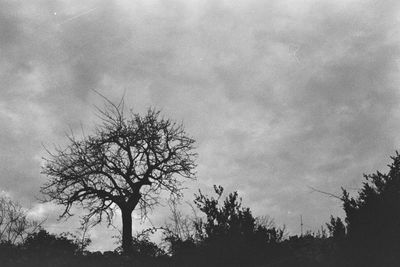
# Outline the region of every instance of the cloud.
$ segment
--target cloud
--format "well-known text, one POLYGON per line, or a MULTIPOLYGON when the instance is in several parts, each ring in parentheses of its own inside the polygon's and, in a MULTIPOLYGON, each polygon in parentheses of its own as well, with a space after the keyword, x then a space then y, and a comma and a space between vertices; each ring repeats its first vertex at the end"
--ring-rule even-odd
MULTIPOLYGON (((128 105, 140 113, 150 106, 161 108, 166 116, 179 121, 183 120, 187 130, 198 141, 198 184, 192 183, 186 194, 189 201, 197 187, 210 191, 212 184, 223 184, 227 191, 238 190, 246 203, 259 215, 269 214, 280 224, 287 224, 290 231, 297 232, 300 213, 310 229, 316 229, 327 221, 330 214, 342 214, 340 203, 310 191, 309 186, 340 194, 340 187, 357 188, 362 180, 362 174, 384 168, 400 141, 396 134, 399 129, 398 67, 399 60, 398 5, 396 1, 259 1, 121 1, 115 3, 100 1, 12 1, 0 1, 0 41, 2 60, 0 64, 2 83, 0 105, 1 140, 0 189, 36 209, 35 214, 54 212, 49 208, 35 206, 39 188, 46 178, 40 175, 41 157, 45 155, 42 145, 65 144, 65 133, 70 129, 79 132, 82 124, 88 133, 96 121, 93 105, 102 105, 102 99, 92 91, 95 89, 117 102, 125 91, 128 105)), ((164 222, 166 210, 153 214, 153 224, 164 222)), ((98 240, 94 247, 113 248, 98 240)), ((57 228, 55 218, 47 223, 57 228)), ((95 235, 105 230, 99 227, 95 235)))

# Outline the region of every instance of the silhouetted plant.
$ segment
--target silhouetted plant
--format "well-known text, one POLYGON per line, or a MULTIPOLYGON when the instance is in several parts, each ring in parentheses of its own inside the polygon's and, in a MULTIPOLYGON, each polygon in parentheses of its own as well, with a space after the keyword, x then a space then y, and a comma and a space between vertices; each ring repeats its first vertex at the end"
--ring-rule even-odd
POLYGON ((166 242, 166 250, 169 255, 173 256, 176 264, 179 262, 186 262, 195 260, 197 251, 197 246, 198 240, 196 240, 196 233, 195 222, 198 222, 200 220, 197 215, 192 206, 193 213, 192 217, 183 215, 183 213, 177 209, 177 202, 171 202, 170 205, 171 215, 169 218, 169 220, 163 228, 163 237, 164 245, 166 242))
POLYGON ((22 246, 22 248, 36 255, 44 255, 42 256, 51 255, 58 255, 56 254, 65 255, 74 255, 78 253, 81 248, 77 242, 69 237, 72 236, 68 233, 64 233, 60 235, 56 235, 48 233, 47 231, 43 229, 36 233, 30 234, 22 246))
POLYGON ((133 238, 132 251, 130 252, 134 255, 138 255, 138 256, 154 258, 164 256, 165 252, 156 244, 154 242, 150 241, 149 232, 145 232, 145 233, 137 235, 137 236, 133 238))
POLYGON ((389 166, 389 171, 385 174, 378 171, 374 174, 364 175, 366 181, 356 197, 350 197, 349 193, 345 190, 343 192, 343 204, 346 215, 346 219, 348 235, 348 248, 354 260, 354 266, 397 266, 400 262, 400 160, 400 156, 397 151, 395 156, 390 158, 394 161, 389 166))
POLYGON ((120 208, 122 216, 122 250, 129 250, 132 246, 132 213, 137 207, 142 212, 142 216, 146 216, 148 209, 158 204, 159 197, 162 192, 168 192, 172 198, 181 196, 182 183, 177 176, 194 180, 195 156, 193 150, 195 141, 187 135, 182 125, 161 117, 160 112, 149 108, 144 117, 131 111, 126 112, 123 100, 118 104, 114 104, 110 100, 106 99, 105 109, 98 109, 98 115, 101 122, 95 129, 93 135, 76 138, 74 134, 68 136, 69 143, 66 148, 55 147, 55 152, 49 152, 49 158, 46 158, 42 171, 49 178, 46 184, 41 188, 41 192, 47 197, 46 201, 53 201, 66 207, 61 216, 71 216, 70 212, 72 205, 77 204, 89 211, 84 218, 85 222, 92 219, 93 224, 100 223, 104 218, 111 224, 116 209, 120 208))
POLYGON ((17 244, 24 241, 28 235, 37 231, 40 227, 41 223, 27 218, 27 212, 20 204, 13 201, 9 198, 5 197, 0 197, 0 242, 12 244, 16 245, 17 244))
POLYGON ((200 190, 195 199, 195 203, 200 210, 204 213, 206 217, 204 221, 196 222, 196 227, 202 250, 213 265, 230 265, 234 266, 241 265, 250 265, 254 264, 258 261, 268 262, 277 256, 278 248, 278 244, 282 239, 284 235, 284 229, 279 229, 269 224, 260 224, 258 220, 253 216, 249 208, 242 206, 242 202, 237 192, 230 193, 225 199, 221 205, 219 201, 223 193, 223 188, 220 186, 214 186, 214 190, 217 196, 216 198, 205 196, 200 190))
POLYGON ((335 217, 331 216, 330 222, 325 225, 327 226, 330 236, 332 237, 336 240, 344 240, 344 239, 346 235, 346 227, 342 221, 339 217, 333 218, 335 217))

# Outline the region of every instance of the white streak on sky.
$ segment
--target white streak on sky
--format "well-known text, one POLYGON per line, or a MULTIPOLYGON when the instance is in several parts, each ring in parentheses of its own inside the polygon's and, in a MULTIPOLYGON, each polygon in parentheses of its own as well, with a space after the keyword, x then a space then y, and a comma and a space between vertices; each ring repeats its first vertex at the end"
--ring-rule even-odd
MULTIPOLYGON (((58 26, 59 24, 59 26, 81 17, 87 15, 92 12, 99 8, 100 7, 95 7, 93 8, 92 8, 83 12, 79 13, 78 14, 71 17, 57 24, 58 26)), ((56 15, 56 12, 54 12, 54 15, 56 15)))

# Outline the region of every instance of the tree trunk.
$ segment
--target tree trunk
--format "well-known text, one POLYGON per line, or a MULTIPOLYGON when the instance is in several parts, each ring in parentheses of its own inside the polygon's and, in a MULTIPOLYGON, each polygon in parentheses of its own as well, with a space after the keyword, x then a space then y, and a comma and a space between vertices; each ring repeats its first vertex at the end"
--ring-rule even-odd
POLYGON ((122 247, 123 253, 127 253, 131 250, 132 246, 132 211, 128 210, 121 209, 122 215, 122 223, 123 227, 122 232, 122 247))

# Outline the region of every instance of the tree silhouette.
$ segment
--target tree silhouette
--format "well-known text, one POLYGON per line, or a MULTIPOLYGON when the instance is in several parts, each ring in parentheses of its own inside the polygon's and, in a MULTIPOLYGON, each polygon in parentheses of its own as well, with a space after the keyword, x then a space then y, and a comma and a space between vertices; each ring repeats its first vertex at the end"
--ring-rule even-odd
POLYGON ((41 222, 34 221, 27 218, 27 211, 23 209, 21 205, 17 203, 6 197, 0 197, 0 243, 8 243, 14 245, 21 242, 24 242, 28 235, 37 231, 41 227, 41 222))
POLYGON ((176 176, 180 176, 184 178, 194 179, 195 157, 193 150, 195 141, 187 135, 182 125, 161 117, 160 112, 150 108, 144 116, 131 112, 126 112, 123 99, 119 104, 115 104, 105 98, 106 103, 103 109, 97 109, 100 122, 95 128, 92 135, 84 135, 80 140, 72 134, 68 135, 69 143, 66 148, 56 147, 54 152, 48 151, 49 157, 45 159, 45 164, 42 169, 42 173, 48 176, 48 180, 40 190, 46 196, 45 201, 53 201, 66 207, 60 217, 69 217, 72 205, 76 203, 89 212, 83 217, 84 221, 91 220, 93 225, 100 223, 104 218, 111 224, 116 208, 121 209, 123 226, 122 233, 122 248, 125 253, 132 247, 132 213, 138 206, 142 216, 147 216, 147 211, 159 202, 160 194, 164 192, 169 192, 171 197, 177 197, 181 195, 182 183, 176 176))
POLYGON ((343 195, 343 199, 344 209, 346 213, 347 234, 349 249, 355 260, 354 266, 398 266, 400 259, 399 253, 400 249, 400 154, 396 151, 396 156, 390 158, 394 161, 389 166, 389 171, 385 174, 378 171, 376 174, 364 175, 366 181, 356 197, 350 197, 348 192, 344 190, 343 195))

